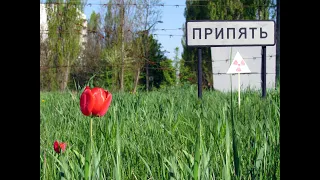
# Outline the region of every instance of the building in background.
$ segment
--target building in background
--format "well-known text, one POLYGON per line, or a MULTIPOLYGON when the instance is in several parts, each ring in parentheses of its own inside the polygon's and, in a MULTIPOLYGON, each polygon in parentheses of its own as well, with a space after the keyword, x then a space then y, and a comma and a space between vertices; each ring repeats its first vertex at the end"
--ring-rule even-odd
MULTIPOLYGON (((213 79, 213 85, 214 89, 222 91, 230 91, 231 85, 230 76, 232 76, 232 90, 237 92, 238 86, 238 74, 231 75, 226 73, 237 52, 239 52, 249 68, 252 74, 241 74, 240 79, 241 86, 241 90, 247 89, 249 87, 252 89, 261 90, 261 54, 262 50, 261 46, 257 46, 253 47, 211 47, 211 51, 213 79), (230 58, 230 53, 231 55, 231 61, 230 58)), ((267 83, 266 81, 267 88, 275 88, 275 73, 276 51, 276 46, 266 46, 266 63, 266 70, 267 74, 266 77, 267 83)))
POLYGON ((40 34, 42 37, 41 41, 42 40, 43 40, 47 39, 48 35, 47 32, 48 28, 47 19, 47 15, 46 11, 45 4, 40 4, 40 34))
MULTIPOLYGON (((40 4, 40 33, 42 36, 42 40, 44 40, 48 38, 48 28, 47 17, 46 4, 40 4)), ((87 37, 87 21, 86 16, 85 14, 81 12, 80 15, 83 20, 83 25, 82 23, 83 28, 81 34, 80 42, 84 49, 84 44, 87 40, 86 35, 87 37)))

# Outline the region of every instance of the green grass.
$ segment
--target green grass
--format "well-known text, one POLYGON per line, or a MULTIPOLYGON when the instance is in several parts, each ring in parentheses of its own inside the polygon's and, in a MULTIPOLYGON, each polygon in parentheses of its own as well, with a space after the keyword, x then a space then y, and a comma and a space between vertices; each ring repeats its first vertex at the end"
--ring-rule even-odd
MULTIPOLYGON (((261 99, 260 92, 248 91, 241 93, 241 110, 238 109, 237 98, 237 92, 232 94, 232 107, 230 93, 212 92, 204 91, 202 101, 197 99, 197 87, 174 88, 135 95, 127 93, 114 93, 112 103, 105 117, 93 119, 93 140, 92 157, 90 162, 90 179, 153 179, 157 180, 180 179, 228 179, 280 179, 280 91, 267 91, 267 99, 261 99)), ((40 179, 84 179, 85 171, 85 163, 87 148, 90 143, 90 118, 81 114, 79 103, 80 93, 67 93, 40 92, 40 179), (67 142, 66 152, 60 155, 56 154, 53 149, 54 140, 67 142)))

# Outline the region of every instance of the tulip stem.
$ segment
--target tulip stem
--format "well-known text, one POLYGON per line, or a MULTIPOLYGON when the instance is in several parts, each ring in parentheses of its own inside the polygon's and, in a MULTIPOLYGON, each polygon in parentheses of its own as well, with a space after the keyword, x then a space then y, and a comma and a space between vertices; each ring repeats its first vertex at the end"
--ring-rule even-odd
POLYGON ((86 151, 85 164, 85 175, 84 173, 85 178, 83 179, 88 180, 89 180, 90 173, 91 169, 91 163, 92 147, 93 142, 92 133, 92 117, 90 120, 90 141, 91 142, 87 143, 86 151))
POLYGON ((92 138, 92 117, 90 120, 90 131, 91 143, 93 141, 92 138))

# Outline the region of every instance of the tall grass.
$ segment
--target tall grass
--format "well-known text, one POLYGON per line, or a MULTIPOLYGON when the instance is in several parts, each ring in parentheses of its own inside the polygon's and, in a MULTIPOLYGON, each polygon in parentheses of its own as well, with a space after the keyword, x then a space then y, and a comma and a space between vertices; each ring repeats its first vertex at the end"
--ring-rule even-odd
MULTIPOLYGON (((134 95, 127 93, 113 93, 113 100, 107 113, 103 118, 93 118, 93 141, 92 156, 90 164, 90 179, 192 179, 198 177, 198 179, 280 179, 280 95, 279 90, 268 91, 266 99, 261 99, 260 92, 248 90, 241 94, 241 109, 234 108, 231 115, 231 106, 237 107, 237 93, 232 94, 233 101, 231 105, 231 93, 204 91, 202 101, 197 100, 197 87, 192 86, 183 88, 170 88, 156 92, 142 93, 134 95), (235 172, 235 165, 238 166, 238 173, 235 172), (237 154, 235 159, 234 152, 235 148, 237 154)), ((56 93, 42 92, 40 98, 40 179, 84 179, 86 150, 90 137, 90 117, 86 117, 81 114, 79 104, 80 92, 75 93, 56 93), (53 140, 67 142, 66 152, 58 155, 53 150, 53 140)))

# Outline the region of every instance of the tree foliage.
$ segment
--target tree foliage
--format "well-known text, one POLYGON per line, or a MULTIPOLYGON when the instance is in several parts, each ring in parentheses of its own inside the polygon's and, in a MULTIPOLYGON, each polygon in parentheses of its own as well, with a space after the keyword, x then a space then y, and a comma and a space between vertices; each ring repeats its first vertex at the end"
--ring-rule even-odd
MULTIPOLYGON (((183 46, 181 59, 178 59, 179 48, 174 50, 175 56, 173 60, 167 58, 161 48, 161 44, 151 35, 154 29, 161 19, 161 9, 152 5, 161 3, 161 0, 111 0, 107 1, 100 12, 93 12, 87 21, 83 16, 83 8, 86 1, 76 0, 48 0, 46 5, 48 28, 47 39, 40 38, 40 90, 62 90, 80 88, 90 83, 96 86, 104 87, 113 91, 122 90, 135 92, 140 89, 146 89, 146 72, 147 64, 150 78, 149 83, 150 88, 155 89, 182 83, 197 83, 197 48, 186 47, 185 38, 181 41, 183 46), (132 6, 127 4, 137 4, 132 6)), ((240 20, 267 19, 275 17, 274 0, 210 0, 206 1, 186 1, 185 16, 186 20, 240 20)), ((212 84, 212 65, 210 48, 202 48, 203 85, 212 84)))
MULTIPOLYGON (((122 89, 128 91, 136 90, 138 86, 141 87, 145 86, 145 66, 147 61, 155 61, 159 64, 168 59, 160 52, 161 45, 150 35, 160 18, 161 11, 151 4, 158 4, 161 0, 109 0, 106 4, 101 12, 92 12, 86 24, 82 16, 83 12, 84 1, 66 0, 47 0, 47 5, 48 37, 47 41, 41 40, 40 44, 40 81, 42 90, 59 90, 72 89, 82 87, 89 83, 98 86, 105 87, 114 91, 122 89), (84 29, 86 32, 84 37, 81 33, 84 29), (135 6, 131 6, 126 4, 138 4, 135 6)), ((159 69, 150 69, 150 76, 155 76, 152 87, 159 88, 163 78, 163 72, 159 69)))

